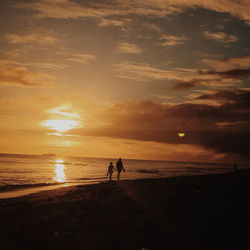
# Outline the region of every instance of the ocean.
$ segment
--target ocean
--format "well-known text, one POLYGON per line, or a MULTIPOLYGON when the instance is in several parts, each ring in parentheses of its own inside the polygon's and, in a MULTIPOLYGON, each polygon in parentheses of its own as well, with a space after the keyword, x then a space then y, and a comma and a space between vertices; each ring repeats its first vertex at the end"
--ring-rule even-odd
MULTIPOLYGON (((34 155, 0 154, 0 198, 6 198, 15 197, 45 190, 57 188, 62 186, 66 186, 82 184, 90 184, 108 181, 107 172, 108 165, 112 161, 115 166, 117 159, 77 157, 59 157, 52 155, 34 155)), ((121 173, 121 180, 129 179, 156 178, 205 174, 220 173, 233 171, 233 164, 204 163, 190 162, 180 162, 158 161, 145 160, 123 159, 123 163, 126 171, 121 173)), ((112 178, 116 179, 117 174, 115 171, 112 178)))

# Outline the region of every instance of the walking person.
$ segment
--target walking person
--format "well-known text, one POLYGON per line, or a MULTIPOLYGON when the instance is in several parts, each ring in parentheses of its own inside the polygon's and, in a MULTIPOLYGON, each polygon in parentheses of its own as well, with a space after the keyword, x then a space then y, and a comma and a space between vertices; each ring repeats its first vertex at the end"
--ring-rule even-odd
POLYGON ((111 161, 108 167, 107 176, 109 175, 109 181, 112 181, 112 175, 115 169, 113 164, 111 161))
POLYGON ((117 176, 117 180, 121 179, 120 178, 120 175, 121 171, 125 172, 125 169, 122 162, 121 158, 117 161, 116 165, 116 169, 118 173, 117 176))

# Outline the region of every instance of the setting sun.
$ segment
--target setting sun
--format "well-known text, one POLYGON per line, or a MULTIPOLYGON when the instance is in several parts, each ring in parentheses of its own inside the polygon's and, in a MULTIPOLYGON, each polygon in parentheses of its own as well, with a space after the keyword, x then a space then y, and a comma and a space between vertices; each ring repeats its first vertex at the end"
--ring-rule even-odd
POLYGON ((79 127, 79 123, 78 121, 70 120, 46 120, 43 125, 50 128, 51 129, 61 132, 65 132, 71 129, 79 127))

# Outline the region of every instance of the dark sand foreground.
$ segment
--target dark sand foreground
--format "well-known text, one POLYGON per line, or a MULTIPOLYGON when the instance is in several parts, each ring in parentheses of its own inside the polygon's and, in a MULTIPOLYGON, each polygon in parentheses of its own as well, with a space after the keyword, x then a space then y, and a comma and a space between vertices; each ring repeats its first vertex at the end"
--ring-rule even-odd
POLYGON ((172 178, 114 182, 85 186, 77 186, 48 191, 19 198, 0 200, 0 249, 105 249, 109 250, 130 249, 188 249, 192 250, 215 249, 250 249, 250 170, 236 173, 172 178))

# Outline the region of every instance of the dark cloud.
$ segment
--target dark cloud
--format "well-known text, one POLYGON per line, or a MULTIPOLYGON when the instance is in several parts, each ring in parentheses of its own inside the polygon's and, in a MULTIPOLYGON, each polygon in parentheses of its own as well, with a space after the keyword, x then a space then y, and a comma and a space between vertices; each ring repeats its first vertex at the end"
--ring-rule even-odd
POLYGON ((189 81, 180 81, 176 82, 173 88, 175 90, 187 90, 195 87, 199 85, 206 85, 208 86, 215 83, 223 85, 224 80, 229 79, 239 79, 237 80, 248 79, 250 76, 250 69, 234 69, 230 70, 223 71, 207 70, 197 70, 197 77, 189 81), (198 78, 200 77, 198 76, 203 76, 206 78, 204 79, 198 78), (213 76, 213 78, 212 78, 208 76, 213 76))
POLYGON ((207 94, 201 95, 196 98, 196 100, 214 100, 223 103, 224 107, 231 107, 229 108, 234 109, 236 108, 241 110, 242 111, 247 111, 247 113, 249 108, 250 110, 250 91, 246 90, 236 89, 232 89, 234 90, 225 90, 216 92, 212 94, 207 94))
POLYGON ((175 90, 183 90, 190 89, 196 86, 197 84, 197 80, 193 80, 191 81, 182 81, 175 83, 174 87, 172 88, 175 90))
POLYGON ((186 144, 200 146, 209 149, 214 150, 219 153, 235 154, 250 157, 250 126, 246 126, 250 124, 250 90, 236 90, 232 91, 226 90, 222 90, 211 94, 202 95, 195 100, 213 100, 220 101, 220 105, 209 105, 198 103, 168 104, 163 104, 146 101, 139 101, 135 102, 131 101, 117 103, 107 110, 105 116, 109 125, 102 126, 91 129, 76 130, 71 132, 78 134, 86 135, 139 140, 175 144, 186 144), (178 137, 178 132, 183 132, 187 135, 183 138, 178 137))
POLYGON ((250 76, 250 69, 232 69, 234 70, 222 71, 217 72, 215 71, 200 71, 201 74, 205 74, 218 75, 222 76, 226 78, 246 78, 250 76))

